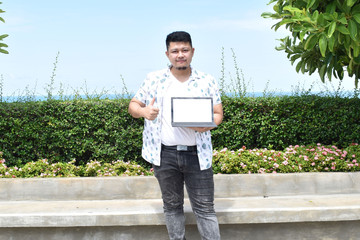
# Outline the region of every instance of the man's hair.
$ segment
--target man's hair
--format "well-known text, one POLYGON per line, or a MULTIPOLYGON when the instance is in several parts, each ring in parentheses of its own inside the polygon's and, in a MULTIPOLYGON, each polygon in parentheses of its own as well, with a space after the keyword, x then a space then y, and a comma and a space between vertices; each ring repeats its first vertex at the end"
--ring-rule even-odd
POLYGON ((169 34, 166 39, 166 44, 167 50, 169 47, 171 42, 181 42, 190 43, 191 48, 192 46, 192 42, 190 34, 184 31, 177 31, 169 34))

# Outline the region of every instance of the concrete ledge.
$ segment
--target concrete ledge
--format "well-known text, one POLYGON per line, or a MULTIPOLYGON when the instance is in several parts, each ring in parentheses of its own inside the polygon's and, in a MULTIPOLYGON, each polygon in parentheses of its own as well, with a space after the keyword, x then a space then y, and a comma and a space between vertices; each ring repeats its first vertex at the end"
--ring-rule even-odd
MULTIPOLYGON (((12 239, 73 239, 81 231, 86 231, 82 234, 87 237, 75 239, 104 239, 100 237, 90 237, 86 234, 94 231, 103 232, 104 228, 118 229, 121 233, 121 240, 136 239, 147 231, 148 227, 162 229, 153 236, 146 239, 167 239, 164 221, 161 196, 157 181, 154 177, 111 177, 107 178, 60 178, 38 179, 0 179, 0 239, 6 239, 7 234, 14 234, 12 239), (75 232, 68 238, 63 238, 54 232, 64 232, 59 229, 68 229, 75 232), (25 229, 36 234, 29 238, 24 238, 25 229), (129 233, 126 238, 122 233, 129 233), (52 231, 48 229, 57 229, 60 231, 52 231)), ((284 224, 293 229, 303 233, 291 239, 326 239, 319 236, 326 236, 325 231, 331 223, 342 224, 343 229, 360 223, 360 172, 353 173, 311 173, 289 174, 241 175, 215 175, 215 204, 223 239, 264 239, 265 231, 271 231, 274 237, 265 239, 290 239, 280 235, 279 226, 284 224), (232 235, 240 235, 240 231, 250 231, 247 238, 236 238, 232 235), (307 238, 307 233, 316 229, 317 238, 307 238), (298 230, 296 226, 303 226, 303 231, 298 230), (251 236, 263 236, 262 238, 250 237, 251 236), (313 229, 306 229, 309 225, 313 229)), ((185 203, 186 221, 192 239, 200 239, 196 232, 196 222, 187 199, 185 203)), ((332 239, 360 239, 360 231, 350 231, 346 234, 332 239)), ((105 239, 120 239, 117 237, 110 238, 105 239)))
MULTIPOLYGON (((95 177, 93 178, 40 178, 18 179, 0 179, 0 201, 53 200, 95 200, 138 199, 158 199, 162 197, 155 177, 95 177)), ((265 174, 215 175, 215 198, 234 197, 284 196, 303 195, 314 195, 349 194, 360 193, 360 172, 354 172, 352 173, 303 173, 281 174, 265 174)))
MULTIPOLYGON (((0 209, 0 227, 15 227, 86 227, 109 226, 165 225, 164 221, 162 207, 162 201, 159 199, 152 200, 119 200, 67 201, 33 201, 1 202, 0 209)), ((360 220, 360 194, 346 195, 320 196, 275 197, 263 198, 249 197, 251 198, 224 198, 216 199, 216 209, 219 221, 219 224, 232 224, 306 222, 316 222, 349 221, 360 220)), ((192 213, 189 202, 186 201, 185 208, 187 224, 196 224, 195 218, 192 213)))

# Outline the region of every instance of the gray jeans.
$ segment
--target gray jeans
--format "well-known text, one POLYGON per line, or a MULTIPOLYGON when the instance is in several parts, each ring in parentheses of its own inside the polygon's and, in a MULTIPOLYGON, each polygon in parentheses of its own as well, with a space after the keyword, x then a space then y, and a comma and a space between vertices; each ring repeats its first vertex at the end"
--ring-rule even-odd
POLYGON ((196 217, 199 232, 203 240, 220 240, 219 226, 214 208, 214 187, 213 172, 211 168, 206 170, 200 171, 199 162, 196 150, 192 151, 179 151, 166 149, 162 148, 161 157, 161 166, 154 166, 154 172, 161 189, 164 206, 164 212, 167 229, 169 234, 170 240, 185 240, 185 219, 183 207, 184 201, 184 182, 186 187, 193 211, 196 217))

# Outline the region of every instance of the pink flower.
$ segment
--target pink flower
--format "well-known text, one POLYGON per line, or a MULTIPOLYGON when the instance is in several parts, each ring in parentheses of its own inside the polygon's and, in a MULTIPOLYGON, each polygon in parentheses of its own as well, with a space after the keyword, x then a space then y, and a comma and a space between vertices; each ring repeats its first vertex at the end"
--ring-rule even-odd
POLYGON ((315 162, 312 162, 311 165, 314 166, 315 166, 315 162))
POLYGON ((228 149, 226 148, 222 148, 224 149, 220 150, 221 153, 225 153, 228 149))

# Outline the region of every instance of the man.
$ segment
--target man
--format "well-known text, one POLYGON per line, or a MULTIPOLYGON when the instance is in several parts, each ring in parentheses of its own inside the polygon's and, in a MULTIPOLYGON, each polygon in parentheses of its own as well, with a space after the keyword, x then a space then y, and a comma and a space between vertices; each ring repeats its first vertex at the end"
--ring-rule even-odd
POLYGON ((190 35, 183 31, 170 33, 166 39, 166 54, 171 64, 169 68, 149 74, 129 105, 129 113, 136 118, 145 117, 145 122, 143 136, 143 142, 142 155, 144 159, 153 164, 155 176, 159 183, 162 194, 166 225, 171 240, 185 240, 185 220, 183 208, 184 198, 184 182, 186 187, 193 211, 196 217, 198 229, 203 239, 210 240, 220 239, 219 227, 214 208, 214 189, 213 172, 211 166, 212 160, 211 127, 198 127, 188 128, 171 126, 171 97, 212 97, 214 104, 214 120, 216 125, 221 124, 223 117, 223 111, 219 91, 215 79, 211 76, 195 70, 190 66, 194 52, 190 35))

